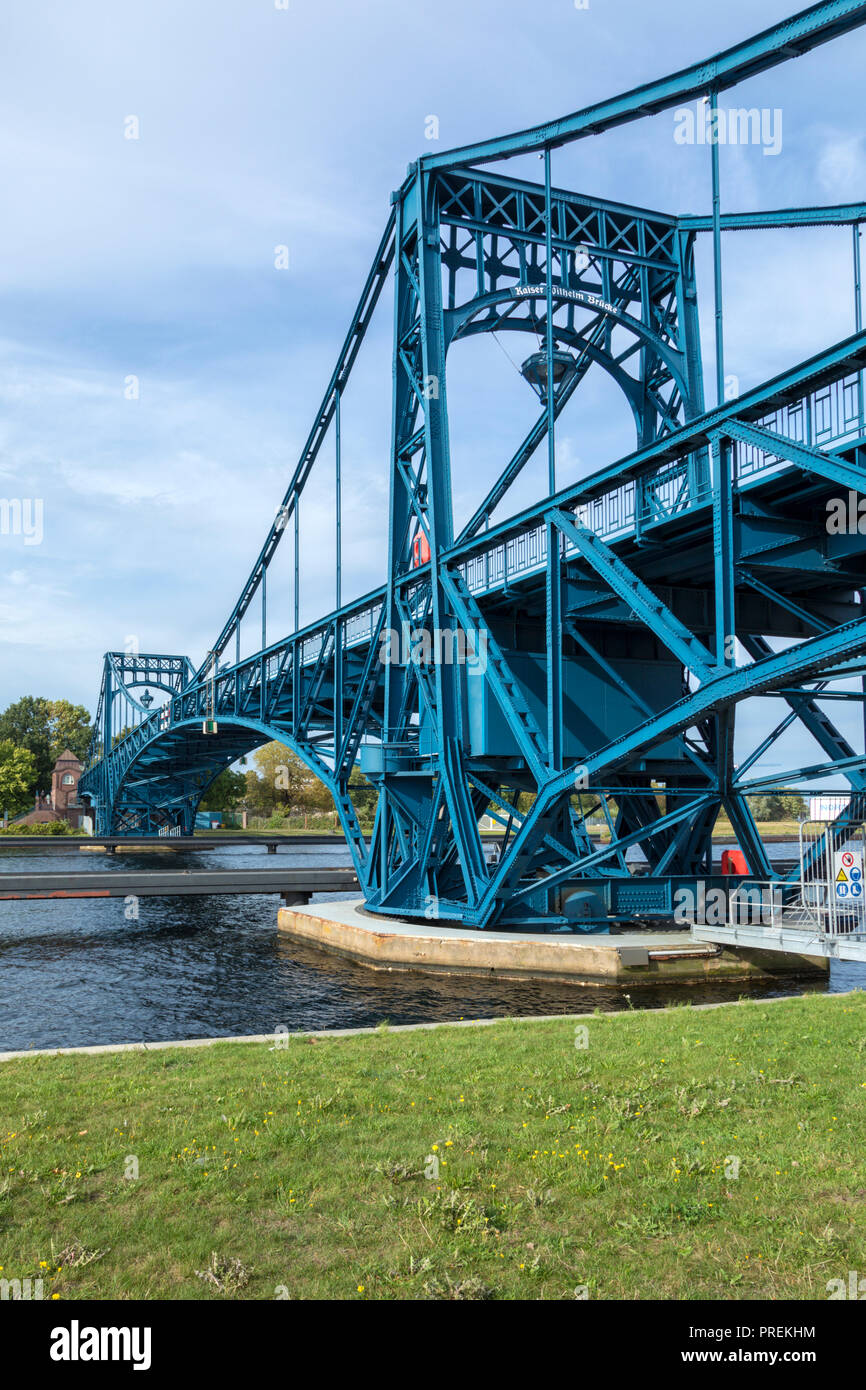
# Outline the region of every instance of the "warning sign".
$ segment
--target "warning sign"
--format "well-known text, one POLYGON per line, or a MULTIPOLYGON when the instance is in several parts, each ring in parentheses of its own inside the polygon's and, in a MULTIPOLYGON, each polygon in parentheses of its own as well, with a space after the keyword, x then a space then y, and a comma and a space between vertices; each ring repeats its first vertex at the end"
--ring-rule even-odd
POLYGON ((849 850, 835 852, 834 858, 834 871, 835 895, 838 900, 853 898, 859 898, 862 894, 862 888, 863 866, 859 855, 849 850))

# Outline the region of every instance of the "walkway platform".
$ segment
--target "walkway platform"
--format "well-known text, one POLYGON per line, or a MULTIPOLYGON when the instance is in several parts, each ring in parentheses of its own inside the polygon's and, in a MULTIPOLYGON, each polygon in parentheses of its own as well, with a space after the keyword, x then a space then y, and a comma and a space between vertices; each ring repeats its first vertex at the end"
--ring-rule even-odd
POLYGON ((441 974, 483 974, 506 978, 557 981, 589 986, 619 986, 736 981, 764 982, 791 976, 826 978, 830 962, 820 957, 796 957, 783 952, 725 947, 694 941, 688 931, 637 931, 592 935, 470 929, 463 924, 378 917, 364 911, 361 899, 280 909, 278 927, 287 937, 383 971, 428 971, 441 974))
POLYGON ((293 868, 283 869, 249 869, 132 871, 53 873, 0 873, 0 900, 92 898, 101 897, 197 895, 223 894, 279 894, 287 902, 301 903, 318 893, 350 893, 359 887, 354 868, 293 868))
POLYGON ((213 834, 198 833, 194 836, 166 836, 162 837, 104 836, 100 837, 63 835, 5 835, 0 838, 0 848, 18 851, 27 850, 102 853, 184 852, 208 850, 218 848, 240 848, 265 847, 268 853, 276 853, 278 849, 296 849, 323 845, 346 846, 345 837, 340 833, 255 834, 245 833, 218 832, 213 834))
POLYGON ((693 938, 697 941, 735 947, 755 947, 796 953, 811 952, 816 956, 866 964, 866 938, 860 935, 830 935, 817 930, 811 931, 802 927, 725 924, 720 926, 697 926, 692 929, 693 938))

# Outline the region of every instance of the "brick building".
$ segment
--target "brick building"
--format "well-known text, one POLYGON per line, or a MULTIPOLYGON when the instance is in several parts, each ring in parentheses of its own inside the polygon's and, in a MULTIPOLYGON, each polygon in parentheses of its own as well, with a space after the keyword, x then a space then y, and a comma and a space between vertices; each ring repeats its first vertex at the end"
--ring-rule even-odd
POLYGON ((18 824, 31 824, 67 820, 73 828, 78 828, 82 818, 88 815, 88 809, 78 801, 78 782, 83 770, 83 763, 67 748, 56 761, 52 774, 51 788, 49 794, 38 792, 34 810, 19 820, 18 824))

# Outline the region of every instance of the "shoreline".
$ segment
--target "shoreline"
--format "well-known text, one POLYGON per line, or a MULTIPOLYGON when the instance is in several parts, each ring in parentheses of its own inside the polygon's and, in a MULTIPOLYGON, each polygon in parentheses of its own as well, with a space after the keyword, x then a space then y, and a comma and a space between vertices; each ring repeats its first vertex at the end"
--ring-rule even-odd
MULTIPOLYGON (((201 1038, 94 1044, 67 1047, 0 1051, 0 1063, 34 1057, 74 1056, 132 1052, 141 1053, 178 1048, 206 1048, 224 1044, 243 1044, 266 1043, 277 1051, 277 1040, 282 1042, 374 1036, 452 1028, 488 1027, 505 1024, 536 1024, 587 1018, 666 1014, 684 1011, 706 1011, 735 1006, 765 1007, 804 997, 801 992, 764 998, 740 998, 699 1003, 676 1004, 654 1008, 635 1008, 602 1015, 581 1013, 534 1015, 501 1015, 491 1018, 476 1018, 340 1029, 306 1030, 282 1034, 273 1033, 244 1035, 231 1035, 201 1038)), ((820 996, 835 999, 851 998, 863 993, 859 988, 820 996)))

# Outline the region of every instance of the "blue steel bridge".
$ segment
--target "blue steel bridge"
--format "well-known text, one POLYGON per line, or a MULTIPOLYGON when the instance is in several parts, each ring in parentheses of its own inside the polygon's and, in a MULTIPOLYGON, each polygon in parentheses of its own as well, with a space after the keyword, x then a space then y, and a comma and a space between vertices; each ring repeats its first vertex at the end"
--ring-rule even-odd
POLYGON ((774 774, 772 784, 805 786, 832 771, 854 795, 827 833, 838 846, 863 816, 866 758, 833 723, 840 699, 862 710, 866 686, 866 538, 855 527, 828 529, 828 502, 866 494, 866 433, 859 238, 866 202, 746 213, 724 212, 717 143, 706 149, 712 212, 684 217, 616 203, 556 186, 551 169, 557 148, 705 97, 714 110, 722 94, 865 23, 866 4, 823 3, 691 68, 536 128, 417 160, 392 198, 391 213, 301 456, 241 594, 201 666, 182 655, 108 653, 82 791, 93 802, 97 835, 190 834, 198 801, 219 772, 271 738, 289 744, 331 791, 368 907, 380 913, 459 920, 474 926, 589 924, 588 918, 669 915, 677 887, 712 878, 712 826, 726 812, 754 879, 773 877, 748 801, 771 783, 755 766, 794 725, 815 751, 811 765, 774 774), (832 226, 851 268, 851 336, 732 401, 725 400, 722 234, 832 226), (387 282, 393 281, 393 363, 388 556, 379 589, 344 603, 341 590, 342 403, 358 353, 387 282), (538 395, 539 415, 466 525, 454 527, 447 382, 461 370, 460 340, 491 332, 522 336, 529 353, 515 388, 538 395), (557 487, 555 442, 558 418, 594 366, 620 386, 635 427, 635 451, 566 489, 557 487), (303 493, 316 461, 336 471, 336 608, 311 625, 299 625, 298 525, 303 493), (286 530, 295 534, 294 628, 289 634, 269 631, 267 572, 286 530), (713 251, 715 404, 706 407, 694 248, 703 236, 713 251), (771 697, 778 715, 758 745, 733 759, 736 712, 755 697, 771 697), (509 490, 535 451, 548 458, 547 487, 534 506, 508 516, 509 490), (363 836, 356 804, 358 765, 379 793, 372 836, 363 836), (544 181, 531 183, 500 173, 507 159, 532 151, 543 156, 544 181), (503 831, 499 862, 487 863, 478 828, 484 814, 495 814, 503 831), (625 855, 637 845, 647 860, 646 875, 631 875, 625 855), (610 843, 590 839, 589 818, 607 820, 610 843), (243 622, 256 633, 255 654, 241 656, 243 622))

